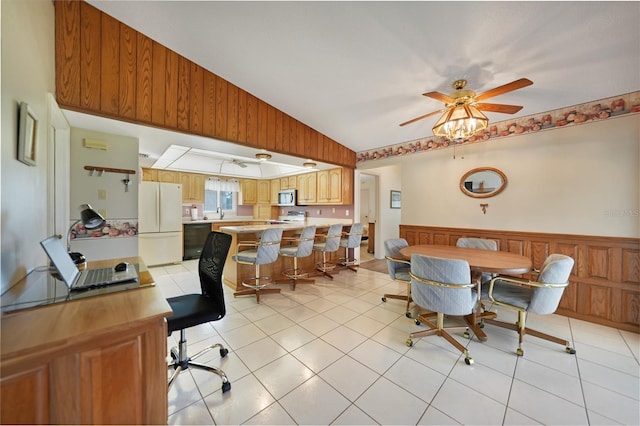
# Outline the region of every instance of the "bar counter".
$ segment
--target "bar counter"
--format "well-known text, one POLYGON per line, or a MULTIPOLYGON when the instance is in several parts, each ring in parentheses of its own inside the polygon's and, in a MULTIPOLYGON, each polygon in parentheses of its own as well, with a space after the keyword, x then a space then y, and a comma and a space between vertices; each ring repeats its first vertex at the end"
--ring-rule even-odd
MULTIPOLYGON (((290 223, 273 225, 265 224, 260 225, 226 226, 220 227, 220 231, 232 235, 232 241, 223 272, 223 279, 225 284, 236 290, 247 289, 242 284, 242 279, 255 276, 255 269, 254 265, 246 265, 235 262, 232 258, 236 253, 238 241, 255 241, 264 230, 271 228, 283 228, 283 239, 281 246, 288 244, 284 237, 293 237, 299 234, 304 227, 311 223, 305 222, 290 223)), ((270 277, 275 280, 284 278, 282 271, 293 266, 293 259, 281 256, 273 263, 260 266, 260 275, 270 277)), ((315 271, 315 264, 322 262, 322 253, 313 251, 310 256, 298 259, 298 267, 313 275, 315 271)), ((325 234, 332 223, 316 223, 316 234, 325 234)), ((327 255, 327 259, 334 261, 340 257, 344 257, 344 249, 335 252, 327 255)), ((343 231, 349 228, 350 223, 344 223, 343 231)))

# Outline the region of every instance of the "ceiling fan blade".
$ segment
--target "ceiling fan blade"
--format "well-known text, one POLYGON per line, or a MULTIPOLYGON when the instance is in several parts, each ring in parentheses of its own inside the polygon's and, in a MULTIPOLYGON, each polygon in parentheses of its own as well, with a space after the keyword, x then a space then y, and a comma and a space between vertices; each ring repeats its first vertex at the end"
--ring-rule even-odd
POLYGON ((485 103, 475 104, 477 108, 483 111, 496 112, 498 113, 513 114, 519 111, 523 108, 522 106, 501 104, 485 103))
POLYGON ((427 114, 417 117, 413 119, 400 124, 400 126, 405 126, 405 125, 413 123, 420 120, 442 112, 442 110, 438 110, 427 114))
POLYGON ((455 100, 449 96, 445 94, 435 91, 433 92, 428 92, 423 94, 423 96, 429 97, 436 100, 441 101, 445 103, 451 103, 455 102, 455 100))
POLYGON ((475 101, 479 101, 493 97, 512 91, 534 84, 531 80, 524 78, 506 84, 487 91, 475 96, 475 101))

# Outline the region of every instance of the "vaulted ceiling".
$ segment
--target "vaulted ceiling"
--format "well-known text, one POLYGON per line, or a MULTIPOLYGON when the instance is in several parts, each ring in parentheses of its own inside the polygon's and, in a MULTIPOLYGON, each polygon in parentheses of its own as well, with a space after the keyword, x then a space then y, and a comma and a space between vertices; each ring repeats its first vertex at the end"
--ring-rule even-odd
MULTIPOLYGON (((468 88, 481 92, 523 77, 535 82, 531 86, 493 98, 491 102, 525 106, 514 118, 640 90, 640 2, 357 2, 146 1, 87 0, 89 3, 351 149, 357 152, 429 136, 437 115, 403 127, 398 124, 442 107, 440 102, 421 95, 429 91, 452 92, 451 85, 455 79, 468 79, 468 88)), ((489 121, 502 121, 510 116, 488 112, 489 121)), ((141 152, 149 144, 141 137, 141 152)))

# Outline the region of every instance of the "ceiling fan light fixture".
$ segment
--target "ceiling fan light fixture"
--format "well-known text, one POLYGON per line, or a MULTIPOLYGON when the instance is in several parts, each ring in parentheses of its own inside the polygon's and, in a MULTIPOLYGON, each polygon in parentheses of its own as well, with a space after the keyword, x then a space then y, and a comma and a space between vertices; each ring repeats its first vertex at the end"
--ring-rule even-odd
POLYGON ((485 129, 488 125, 488 119, 476 106, 466 103, 461 104, 457 104, 448 108, 436 123, 433 128, 434 135, 441 136, 453 141, 460 140, 468 138, 475 133, 485 129))
POLYGON ((271 154, 265 153, 258 153, 254 155, 258 160, 262 161, 266 161, 272 158, 271 154))
POLYGON ((307 161, 303 163, 303 166, 306 168, 312 168, 316 167, 317 164, 315 162, 309 161, 307 161))

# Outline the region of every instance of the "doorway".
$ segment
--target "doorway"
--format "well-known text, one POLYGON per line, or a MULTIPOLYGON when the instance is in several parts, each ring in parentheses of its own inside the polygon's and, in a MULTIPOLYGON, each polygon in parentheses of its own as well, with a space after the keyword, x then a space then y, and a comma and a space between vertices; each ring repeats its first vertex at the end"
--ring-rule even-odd
POLYGON ((361 251, 361 257, 362 261, 371 260, 375 258, 375 250, 376 240, 375 242, 376 229, 379 225, 378 220, 378 192, 377 188, 378 184, 376 175, 363 173, 359 173, 359 211, 360 213, 359 220, 367 231, 367 239, 362 242, 361 251))

